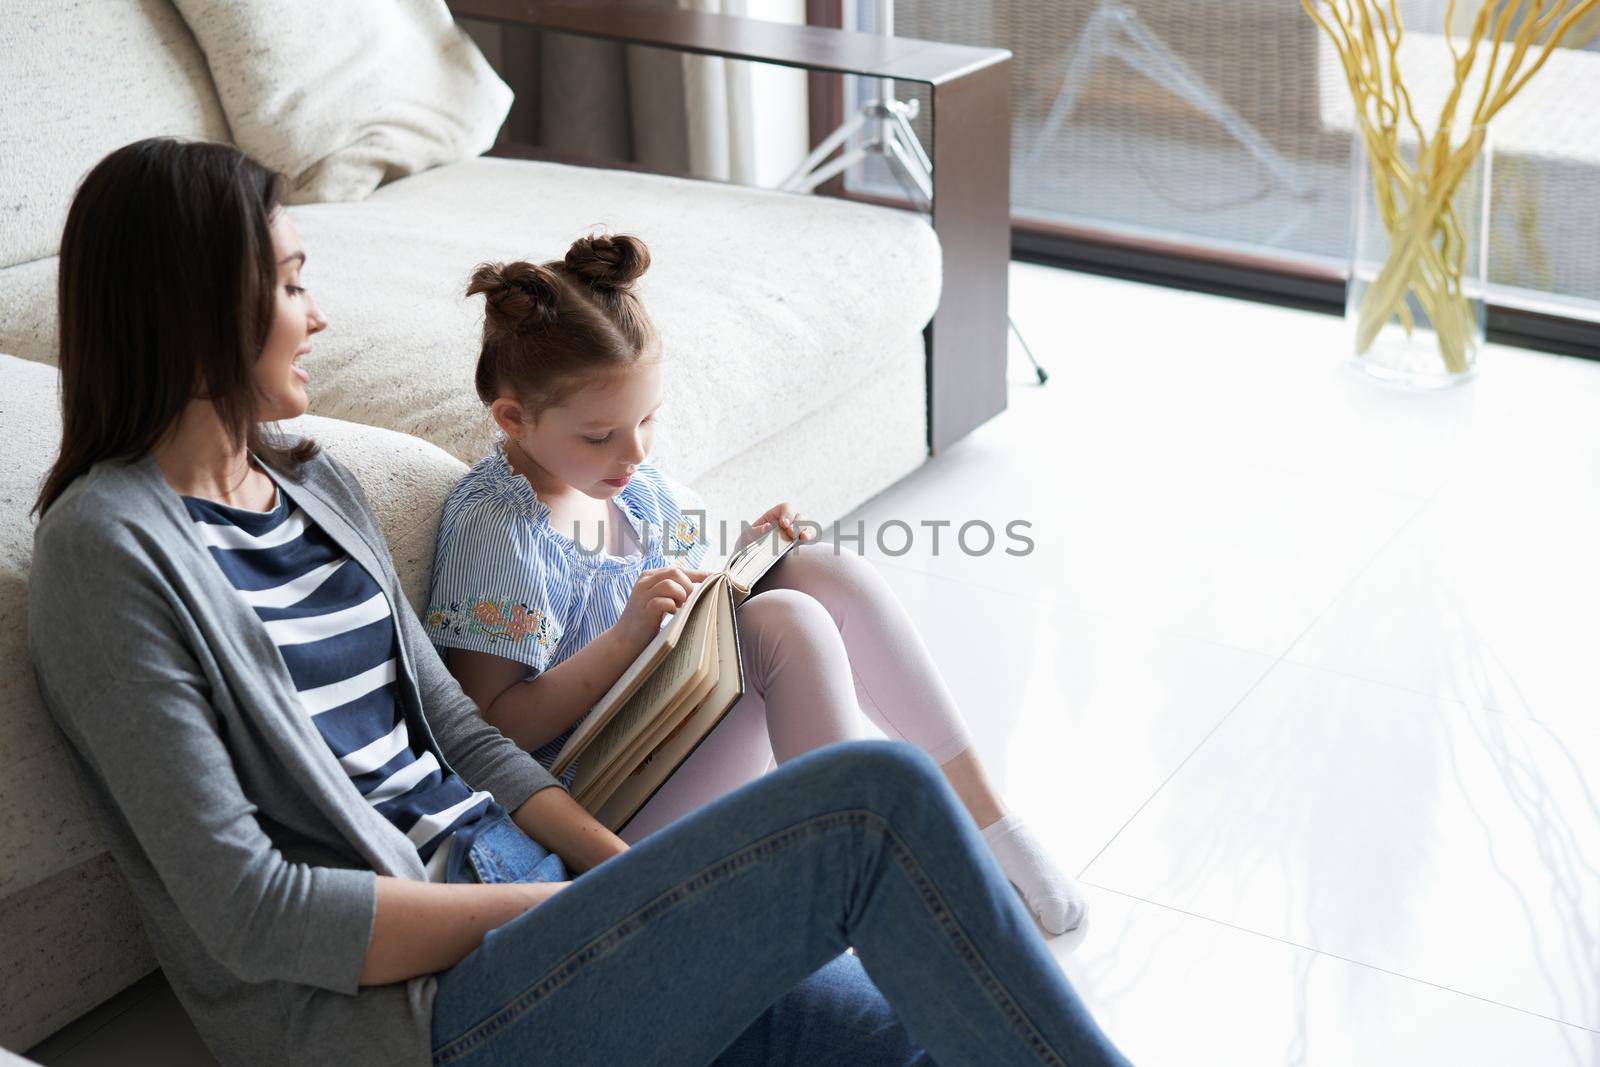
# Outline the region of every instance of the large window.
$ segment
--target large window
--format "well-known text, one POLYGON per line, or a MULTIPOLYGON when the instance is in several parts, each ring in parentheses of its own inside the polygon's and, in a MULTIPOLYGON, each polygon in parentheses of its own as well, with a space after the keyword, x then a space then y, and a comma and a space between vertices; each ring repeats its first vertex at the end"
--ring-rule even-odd
MULTIPOLYGON (((1341 98, 1346 92, 1330 48, 1295 0, 898 0, 893 18, 898 35, 1008 48, 1014 53, 1012 170, 1013 212, 1017 225, 1045 232, 1093 232, 1331 274, 1345 269, 1350 241, 1351 137, 1341 98)), ((1587 27, 1573 49, 1539 75, 1554 81, 1496 137, 1490 270, 1494 302, 1586 319, 1600 318, 1600 52, 1587 27)), ((1418 37, 1443 31, 1444 0, 1415 0, 1402 6, 1408 28, 1418 37)), ((892 196, 901 187, 878 159, 851 174, 851 189, 892 196)), ((845 25, 875 29, 873 0, 846 0, 845 25)), ((847 92, 846 109, 876 89, 862 82, 847 92)))

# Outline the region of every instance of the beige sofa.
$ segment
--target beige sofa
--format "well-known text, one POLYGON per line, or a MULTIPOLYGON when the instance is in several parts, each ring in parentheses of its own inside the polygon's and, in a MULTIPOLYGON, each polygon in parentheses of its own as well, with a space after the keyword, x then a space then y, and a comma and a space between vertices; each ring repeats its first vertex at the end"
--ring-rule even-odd
MULTIPOLYGON (((671 360, 657 462, 703 491, 715 517, 749 518, 780 498, 794 500, 820 522, 840 516, 919 466, 926 456, 923 328, 939 300, 940 248, 928 227, 914 216, 862 205, 646 175, 485 158, 469 158, 389 182, 359 202, 296 205, 291 209, 311 259, 306 274, 332 324, 309 361, 315 388, 305 427, 356 471, 377 508, 414 604, 426 591, 437 512, 448 487, 491 442, 491 429, 470 389, 480 310, 462 296, 467 274, 480 259, 558 256, 574 236, 597 224, 644 236, 656 259, 644 289, 671 360)), ((169 0, 23 0, 0 7, 0 38, 8 42, 7 88, 0 116, 0 353, 0 591, 0 797, 0 1045, 21 1051, 155 968, 131 900, 89 817, 58 735, 38 702, 23 631, 32 530, 28 509, 59 438, 55 372, 55 250, 74 183, 106 151, 156 133, 227 140, 231 132, 206 55, 169 0)))

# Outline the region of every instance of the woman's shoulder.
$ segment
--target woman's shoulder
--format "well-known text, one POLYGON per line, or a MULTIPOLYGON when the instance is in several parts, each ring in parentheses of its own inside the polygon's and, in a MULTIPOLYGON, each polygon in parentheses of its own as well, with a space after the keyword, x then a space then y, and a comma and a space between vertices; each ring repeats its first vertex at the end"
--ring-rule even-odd
MULTIPOLYGON (((353 472, 340 461, 325 447, 318 447, 310 456, 282 474, 331 502, 363 507, 367 504, 363 487, 353 472)), ((299 439, 289 439, 290 446, 299 443, 299 439)))
MULTIPOLYGON (((325 447, 318 447, 310 456, 287 467, 274 467, 275 476, 282 477, 327 507, 376 545, 386 544, 385 537, 364 486, 356 474, 325 447)), ((298 444, 300 440, 290 437, 285 444, 289 447, 298 444)))
POLYGON ((148 460, 122 461, 105 460, 97 463, 69 484, 40 518, 35 531, 35 544, 69 538, 81 543, 87 539, 116 540, 121 532, 163 512, 159 485, 151 479, 148 460))
POLYGON ((161 494, 166 486, 151 479, 151 470, 159 480, 159 471, 145 461, 101 461, 73 481, 41 516, 35 528, 29 585, 41 590, 57 577, 70 576, 77 582, 92 576, 97 583, 132 578, 139 570, 156 570, 169 538, 164 535, 171 518, 161 494))

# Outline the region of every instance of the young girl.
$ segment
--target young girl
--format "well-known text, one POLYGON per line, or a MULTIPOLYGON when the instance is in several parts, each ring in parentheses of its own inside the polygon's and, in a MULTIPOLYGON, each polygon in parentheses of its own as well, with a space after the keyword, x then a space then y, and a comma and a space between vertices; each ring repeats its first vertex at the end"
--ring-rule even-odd
MULTIPOLYGON (((439 530, 427 628, 456 677, 490 722, 548 766, 585 712, 607 691, 701 578, 707 547, 699 498, 647 462, 663 388, 660 340, 632 286, 651 262, 643 241, 623 235, 580 238, 561 261, 479 266, 467 292, 486 296, 486 318, 475 386, 505 438, 451 492, 439 530)), ((966 726, 918 633, 886 582, 868 562, 796 526, 798 512, 781 502, 756 519, 737 545, 777 528, 800 544, 762 580, 738 612, 748 693, 623 832, 633 842, 763 773, 770 766, 827 744, 861 736, 861 710, 890 737, 909 741, 931 755, 972 816, 1003 870, 1046 930, 1057 935, 1080 924, 1085 906, 1077 884, 1053 864, 1018 816, 1006 813, 975 754, 966 726)))

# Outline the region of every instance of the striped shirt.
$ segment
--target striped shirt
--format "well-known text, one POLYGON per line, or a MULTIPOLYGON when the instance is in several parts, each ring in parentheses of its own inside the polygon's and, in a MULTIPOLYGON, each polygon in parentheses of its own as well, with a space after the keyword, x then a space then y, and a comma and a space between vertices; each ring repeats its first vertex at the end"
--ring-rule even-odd
POLYGON ((454 772, 447 773, 425 741, 412 739, 397 696, 398 636, 388 602, 378 583, 279 489, 275 506, 266 513, 231 507, 200 498, 182 498, 203 543, 244 602, 254 610, 280 653, 299 697, 300 712, 309 716, 360 794, 413 842, 431 881, 471 881, 465 865, 473 836, 504 812, 489 792, 473 791, 454 772))
MULTIPOLYGON (((564 661, 618 621, 642 570, 670 566, 699 569, 708 554, 704 506, 695 493, 644 463, 613 500, 612 516, 624 518, 639 552, 615 555, 578 543, 549 524, 549 510, 526 479, 511 468, 502 442, 458 483, 446 501, 436 544, 432 589, 423 622, 435 646, 490 653, 525 665, 530 678, 564 661)), ((570 729, 532 753, 543 766, 551 766, 570 729)), ((569 786, 576 767, 564 773, 569 786)))

